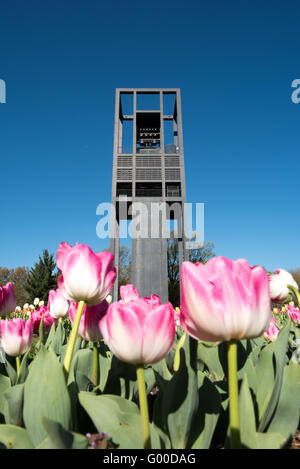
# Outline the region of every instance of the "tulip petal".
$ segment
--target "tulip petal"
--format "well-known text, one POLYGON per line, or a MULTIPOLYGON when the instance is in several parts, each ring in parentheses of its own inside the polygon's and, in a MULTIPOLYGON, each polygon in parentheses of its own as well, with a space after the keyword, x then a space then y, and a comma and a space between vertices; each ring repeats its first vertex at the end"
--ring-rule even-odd
POLYGON ((143 344, 142 349, 143 363, 147 364, 154 363, 160 360, 169 353, 173 346, 175 331, 174 311, 170 302, 156 307, 146 316, 143 328, 143 344))
POLYGON ((114 354, 121 360, 131 363, 142 363, 142 329, 136 313, 136 308, 133 301, 121 305, 118 301, 110 305, 107 313, 104 319, 100 323, 100 329, 104 339, 107 343, 114 354))
POLYGON ((57 267, 61 270, 62 270, 64 266, 65 258, 72 248, 69 244, 65 242, 61 242, 58 248, 56 257, 56 261, 57 267))

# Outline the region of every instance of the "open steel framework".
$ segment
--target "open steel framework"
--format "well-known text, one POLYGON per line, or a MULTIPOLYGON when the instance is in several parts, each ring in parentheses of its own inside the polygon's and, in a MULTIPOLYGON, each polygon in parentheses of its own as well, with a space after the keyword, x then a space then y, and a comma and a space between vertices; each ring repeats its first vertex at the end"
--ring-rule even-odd
MULTIPOLYGON (((111 224, 114 228, 114 234, 111 238, 110 250, 115 255, 115 264, 118 270, 120 249, 119 226, 121 220, 130 220, 132 216, 128 215, 137 202, 142 202, 148 209, 148 235, 132 239, 132 252, 131 281, 137 288, 142 296, 149 296, 153 293, 159 294, 163 303, 168 300, 167 240, 162 234, 167 220, 176 219, 180 266, 184 259, 188 259, 188 252, 185 246, 185 238, 183 232, 184 216, 182 208, 186 200, 184 156, 180 88, 153 88, 149 89, 131 88, 116 88, 115 107, 113 163, 112 186, 112 203, 115 208, 115 214, 112 214, 111 224), (167 209, 162 209, 158 215, 150 210, 158 202, 167 209), (159 237, 151 237, 151 228, 158 229, 159 237)), ((112 300, 118 300, 118 281, 115 281, 112 300)))

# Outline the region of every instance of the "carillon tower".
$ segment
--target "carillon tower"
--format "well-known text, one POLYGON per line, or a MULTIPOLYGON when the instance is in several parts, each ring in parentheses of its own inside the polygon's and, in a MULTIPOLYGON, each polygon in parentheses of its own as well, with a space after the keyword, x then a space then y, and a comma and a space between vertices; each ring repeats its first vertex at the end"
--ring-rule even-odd
MULTIPOLYGON (((179 263, 188 258, 183 231, 184 218, 183 205, 186 199, 184 157, 180 89, 142 89, 134 88, 126 89, 116 88, 112 190, 112 202, 116 213, 112 213, 111 224, 113 228, 110 248, 115 257, 115 266, 119 268, 120 226, 126 220, 131 223, 132 233, 131 246, 132 252, 131 281, 137 288, 142 296, 149 296, 153 293, 159 294, 163 303, 168 300, 167 241, 168 226, 176 231, 178 239, 179 263)), ((118 283, 116 280, 113 295, 114 302, 118 299, 118 283)))

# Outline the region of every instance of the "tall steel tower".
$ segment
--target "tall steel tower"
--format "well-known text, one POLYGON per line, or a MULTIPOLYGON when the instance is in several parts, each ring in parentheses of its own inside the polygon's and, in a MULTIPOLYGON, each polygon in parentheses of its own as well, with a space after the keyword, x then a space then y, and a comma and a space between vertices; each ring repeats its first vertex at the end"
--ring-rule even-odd
MULTIPOLYGON (((179 263, 188 258, 183 231, 184 218, 183 205, 186 199, 184 157, 180 89, 157 88, 145 89, 132 88, 128 89, 118 88, 116 91, 115 106, 114 141, 112 186, 112 202, 116 213, 112 213, 111 224, 114 228, 114 233, 111 237, 110 249, 114 256, 117 269, 119 265, 120 227, 121 220, 136 220, 135 216, 141 207, 146 210, 147 216, 142 217, 138 226, 141 233, 131 240, 132 255, 131 281, 137 288, 142 296, 149 296, 153 293, 158 294, 163 302, 168 301, 167 240, 163 231, 169 220, 177 220, 176 230, 178 239, 179 263)), ((116 280, 113 292, 114 301, 118 300, 118 283, 116 280)))

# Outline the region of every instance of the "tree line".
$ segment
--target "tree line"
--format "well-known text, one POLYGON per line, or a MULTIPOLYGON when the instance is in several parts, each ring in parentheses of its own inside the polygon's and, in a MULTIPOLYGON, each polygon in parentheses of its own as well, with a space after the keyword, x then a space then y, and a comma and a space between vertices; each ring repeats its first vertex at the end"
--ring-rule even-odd
MULTIPOLYGON (((21 307, 26 303, 31 303, 37 297, 47 303, 49 290, 57 288, 57 277, 61 274, 57 269, 53 254, 49 254, 48 250, 44 250, 42 255, 32 268, 24 267, 18 267, 13 269, 9 269, 5 267, 0 267, 0 286, 9 282, 13 282, 17 303, 21 307)), ((175 237, 168 240, 168 280, 169 300, 175 306, 180 305, 180 271, 178 251, 178 243, 175 237)), ((121 244, 120 249, 119 278, 119 287, 131 282, 131 249, 127 246, 121 244)), ((205 263, 210 259, 215 256, 214 249, 214 243, 208 241, 201 248, 189 251, 189 260, 192 262, 198 262, 205 263)), ((300 287, 300 268, 291 272, 300 287)))

